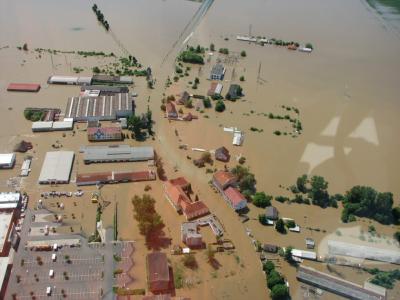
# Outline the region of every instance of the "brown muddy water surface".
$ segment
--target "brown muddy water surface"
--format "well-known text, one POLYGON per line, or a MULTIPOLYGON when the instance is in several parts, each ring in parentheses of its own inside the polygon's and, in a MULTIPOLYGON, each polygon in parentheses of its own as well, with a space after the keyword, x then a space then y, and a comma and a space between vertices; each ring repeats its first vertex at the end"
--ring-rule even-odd
MULTIPOLYGON (((65 54, 51 55, 20 51, 15 48, 27 43, 30 49, 41 48, 113 52, 118 55, 123 55, 119 42, 145 66, 151 66, 157 80, 155 89, 148 90, 144 78, 134 78, 134 89, 138 94, 137 111, 144 112, 148 104, 153 111, 155 120, 156 140, 151 142, 164 159, 169 176, 181 175, 187 176, 199 195, 220 218, 237 249, 236 254, 216 256, 223 266, 217 272, 206 264, 203 252, 196 254, 200 267, 198 271, 184 271, 195 284, 178 290, 176 294, 190 296, 194 299, 264 299, 268 297, 259 263, 244 229, 249 228, 258 240, 283 246, 291 245, 304 249, 304 238, 311 235, 319 244, 327 234, 334 234, 338 228, 359 226, 365 230, 370 223, 363 221, 347 225, 340 223, 340 209, 321 209, 316 207, 275 203, 282 216, 294 218, 302 227, 322 228, 327 232, 292 233, 283 236, 253 220, 243 225, 221 199, 208 186, 209 175, 193 166, 186 156, 197 157, 190 151, 178 150, 179 139, 191 147, 211 149, 224 145, 235 155, 244 155, 257 180, 257 188, 273 195, 286 193, 278 185, 291 185, 299 175, 306 173, 322 175, 329 181, 329 192, 342 192, 356 184, 370 185, 380 191, 392 191, 397 205, 400 197, 399 118, 400 38, 363 1, 216 0, 198 26, 194 28, 189 44, 229 48, 231 53, 224 82, 224 94, 231 82, 237 83, 242 74, 246 79, 242 84, 245 95, 241 101, 226 103, 228 109, 220 115, 209 109, 196 121, 189 123, 170 123, 163 118, 159 108, 167 76, 174 77, 174 59, 185 37, 180 35, 200 7, 201 3, 179 0, 96 1, 110 25, 112 33, 106 33, 98 23, 91 9, 92 1, 20 1, 0 0, 0 151, 11 151, 15 142, 23 138, 35 144, 32 175, 23 180, 22 187, 37 200, 37 179, 45 153, 57 139, 67 149, 76 151, 87 142, 85 133, 78 130, 74 138, 69 132, 64 139, 60 133, 32 134, 29 122, 23 118, 23 109, 28 106, 65 108, 67 97, 78 94, 78 87, 48 86, 46 82, 49 74, 73 75, 73 67, 84 67, 83 75, 90 75, 92 66, 107 64, 108 59, 65 54), (262 46, 236 41, 236 34, 248 34, 250 28, 253 35, 312 43, 315 49, 311 55, 270 46, 262 46), (275 136, 273 130, 291 130, 283 121, 271 120, 259 113, 283 113, 281 105, 298 107, 304 131, 299 137, 275 136), (9 82, 37 82, 43 86, 38 94, 9 93, 5 90, 9 82), (231 145, 231 136, 222 130, 223 126, 236 126, 246 133, 243 147, 235 148, 231 145), (251 126, 264 130, 260 133, 250 131, 251 126), (242 59, 239 54, 244 49, 248 54, 242 59), (179 138, 174 133, 175 128, 179 133, 179 138)), ((145 246, 132 215, 131 196, 143 193, 144 183, 104 187, 104 195, 113 203, 118 201, 120 238, 137 241, 136 264, 132 272, 135 279, 133 286, 139 288, 145 286, 145 246)), ((189 77, 179 80, 178 87, 192 93, 205 94, 209 86, 207 77, 214 61, 225 58, 215 53, 203 67, 192 66, 189 77), (187 81, 200 77, 200 86, 193 91, 187 81)), ((163 197, 161 182, 155 181, 151 193, 157 200, 157 208, 166 223, 166 234, 176 244, 180 242, 179 231, 181 221, 163 197)), ((81 221, 85 234, 93 233, 95 209, 86 196, 76 207, 68 203, 66 209, 79 216, 79 211, 86 211, 81 221)), ((289 280, 293 299, 304 299, 303 291, 295 278, 295 269, 281 262, 282 271, 289 280)), ((7 191, 6 179, 18 175, 23 155, 18 155, 16 168, 0 172, 1 188, 7 191)), ((342 276, 361 284, 369 275, 339 266, 342 276)), ((121 166, 114 164, 103 166, 90 166, 87 171, 122 168, 139 168, 135 164, 121 166)), ((372 223, 378 232, 390 237, 397 228, 372 223)), ((104 223, 112 224, 113 204, 104 213, 104 223)), ((72 176, 83 167, 81 157, 77 155, 72 176)), ((389 294, 391 299, 400 298, 398 284, 389 294)), ((250 216, 255 219, 262 210, 251 206, 250 216)), ((72 190, 76 187, 72 184, 56 188, 60 190, 72 190)), ((323 264, 308 264, 327 272, 323 264)), ((332 295, 324 293, 322 299, 337 299, 332 295)), ((176 257, 170 257, 173 266, 180 263, 176 257)), ((211 233, 204 231, 207 241, 212 241, 211 233)), ((128 139, 128 144, 141 144, 128 139)))

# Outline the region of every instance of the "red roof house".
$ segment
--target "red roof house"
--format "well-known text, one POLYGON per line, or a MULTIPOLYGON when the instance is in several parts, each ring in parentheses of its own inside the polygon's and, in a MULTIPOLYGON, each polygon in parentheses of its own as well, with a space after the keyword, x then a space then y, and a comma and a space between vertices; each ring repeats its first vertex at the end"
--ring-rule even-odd
POLYGON ((147 266, 147 277, 149 290, 153 293, 161 293, 169 290, 172 286, 172 282, 170 276, 169 268, 166 254, 161 252, 148 253, 146 258, 147 266))
POLYGON ((166 105, 166 117, 169 119, 174 119, 178 118, 178 114, 175 106, 174 103, 170 102, 169 101, 166 105))
POLYGON ((231 187, 228 187, 224 192, 225 197, 224 197, 226 201, 230 204, 230 206, 236 210, 239 210, 244 208, 247 207, 247 201, 245 197, 235 188, 231 187))
POLYGON ((237 177, 230 172, 220 170, 214 173, 212 183, 213 181, 214 186, 221 192, 228 187, 228 186, 233 185, 237 182, 237 177))

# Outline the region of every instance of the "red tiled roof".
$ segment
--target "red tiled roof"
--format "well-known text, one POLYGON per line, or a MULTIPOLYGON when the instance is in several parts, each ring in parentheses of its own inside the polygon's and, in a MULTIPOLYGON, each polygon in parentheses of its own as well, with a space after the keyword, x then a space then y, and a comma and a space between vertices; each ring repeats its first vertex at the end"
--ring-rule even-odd
POLYGON ((150 171, 137 171, 135 172, 104 172, 90 173, 78 174, 76 180, 77 185, 88 185, 92 183, 97 182, 106 183, 115 181, 119 182, 126 181, 131 181, 133 182, 138 181, 155 180, 155 173, 150 171), (114 173, 114 178, 112 177, 114 173))
POLYGON ((230 181, 236 179, 236 176, 234 175, 230 172, 228 172, 220 170, 215 173, 214 173, 213 177, 216 182, 221 186, 223 186, 229 182, 230 181))
POLYGON ((190 202, 190 200, 187 196, 183 190, 180 186, 176 186, 170 183, 171 182, 166 182, 168 183, 165 183, 165 191, 167 194, 169 198, 174 204, 177 207, 181 207, 183 202, 190 202))
POLYGON ((22 91, 31 92, 35 92, 39 91, 40 87, 41 87, 40 84, 21 83, 10 83, 7 89, 7 91, 22 91))
POLYGON ((174 179, 169 180, 170 183, 175 186, 179 186, 183 188, 187 187, 190 183, 183 177, 179 177, 174 179))
POLYGON ((228 187, 224 192, 227 197, 232 204, 234 206, 235 206, 241 203, 243 200, 246 201, 246 199, 237 189, 232 187, 228 187))
POLYGON ((197 201, 195 202, 190 203, 184 202, 182 204, 182 208, 183 212, 187 218, 189 220, 198 217, 203 216, 207 214, 209 214, 209 210, 207 206, 201 201, 197 201))

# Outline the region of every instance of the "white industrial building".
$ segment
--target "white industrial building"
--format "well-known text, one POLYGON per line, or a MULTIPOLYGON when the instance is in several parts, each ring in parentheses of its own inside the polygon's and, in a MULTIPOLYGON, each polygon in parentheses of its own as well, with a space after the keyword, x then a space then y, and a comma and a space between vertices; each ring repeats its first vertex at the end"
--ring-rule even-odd
POLYGON ((71 130, 73 129, 73 125, 74 123, 73 118, 64 118, 64 120, 62 121, 41 121, 33 122, 31 127, 33 132, 39 132, 58 131, 71 130))
POLYGON ((0 154, 0 168, 3 169, 9 169, 14 167, 16 157, 15 153, 9 153, 5 154, 0 154))
POLYGON ((312 260, 317 260, 317 256, 316 252, 302 250, 296 249, 292 249, 291 253, 292 253, 293 256, 300 258, 312 260))
POLYGON ((75 76, 61 76, 55 75, 49 77, 48 82, 50 84, 56 84, 75 85, 90 85, 92 81, 92 77, 88 77, 80 76, 81 77, 75 76))
POLYGON ((45 157, 39 177, 39 183, 42 184, 65 183, 69 183, 70 176, 73 164, 74 158, 74 151, 56 151, 54 152, 47 152, 45 157))
POLYGON ((0 209, 13 209, 17 207, 21 198, 21 194, 18 192, 1 192, 0 195, 0 209))

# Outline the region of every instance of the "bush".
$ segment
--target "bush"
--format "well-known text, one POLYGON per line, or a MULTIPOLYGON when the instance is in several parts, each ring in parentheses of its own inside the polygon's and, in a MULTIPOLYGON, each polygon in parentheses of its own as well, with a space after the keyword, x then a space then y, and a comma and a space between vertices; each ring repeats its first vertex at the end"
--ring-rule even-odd
POLYGON ((271 272, 271 271, 275 270, 275 266, 273 262, 269 260, 263 263, 263 271, 265 271, 268 276, 271 272))
POLYGON ((306 43, 305 46, 307 48, 313 49, 313 45, 310 43, 306 43))
POLYGON ((240 77, 240 81, 243 81, 241 82, 245 81, 245 77, 243 75, 241 76, 240 77))
POLYGON ((284 222, 282 219, 278 219, 278 220, 275 225, 275 229, 280 233, 285 234, 286 232, 286 230, 284 222))
POLYGON ((264 208, 271 205, 271 201, 273 197, 265 194, 264 192, 256 192, 253 197, 252 199, 252 203, 256 206, 259 207, 264 208))
POLYGON ((278 284, 283 284, 285 283, 283 278, 276 270, 272 270, 269 274, 267 278, 267 285, 269 289, 273 289, 271 288, 278 284))
POLYGON ((241 57, 246 57, 247 56, 246 51, 242 50, 244 51, 241 51, 241 57))
POLYGON ((400 231, 396 231, 398 232, 394 233, 394 239, 396 239, 400 244, 400 231))
POLYGON ((242 156, 241 156, 238 161, 238 163, 242 165, 246 162, 246 158, 242 156))
POLYGON ((224 102, 222 100, 218 100, 215 106, 215 110, 218 112, 223 112, 225 109, 226 108, 224 102))
POLYGON ((182 261, 185 266, 186 267, 192 269, 197 269, 198 267, 198 265, 195 256, 192 254, 186 254, 188 255, 184 255, 184 258, 183 256, 182 261))
POLYGON ((208 97, 204 99, 203 98, 203 103, 205 108, 211 108, 212 104, 211 106, 211 101, 208 97))
POLYGON ((282 135, 280 134, 282 133, 278 130, 275 130, 273 133, 278 136, 282 135))
POLYGON ((215 50, 215 46, 212 42, 210 45, 210 51, 214 52, 215 50))
POLYGON ((100 73, 102 71, 99 69, 100 68, 96 66, 92 68, 92 72, 96 74, 100 73))
POLYGON ((264 215, 266 214, 259 214, 258 218, 259 222, 263 225, 268 225, 266 216, 264 215))
POLYGON ((292 220, 288 220, 286 223, 287 228, 292 228, 296 227, 296 223, 292 220))
POLYGON ((289 199, 288 197, 280 196, 276 196, 275 199, 277 201, 283 203, 290 200, 289 199))
POLYGON ((204 64, 204 60, 202 56, 192 51, 184 51, 179 55, 178 59, 186 63, 200 64, 204 64))
POLYGON ((219 53, 227 55, 229 54, 229 49, 225 48, 220 48, 219 51, 219 53))

